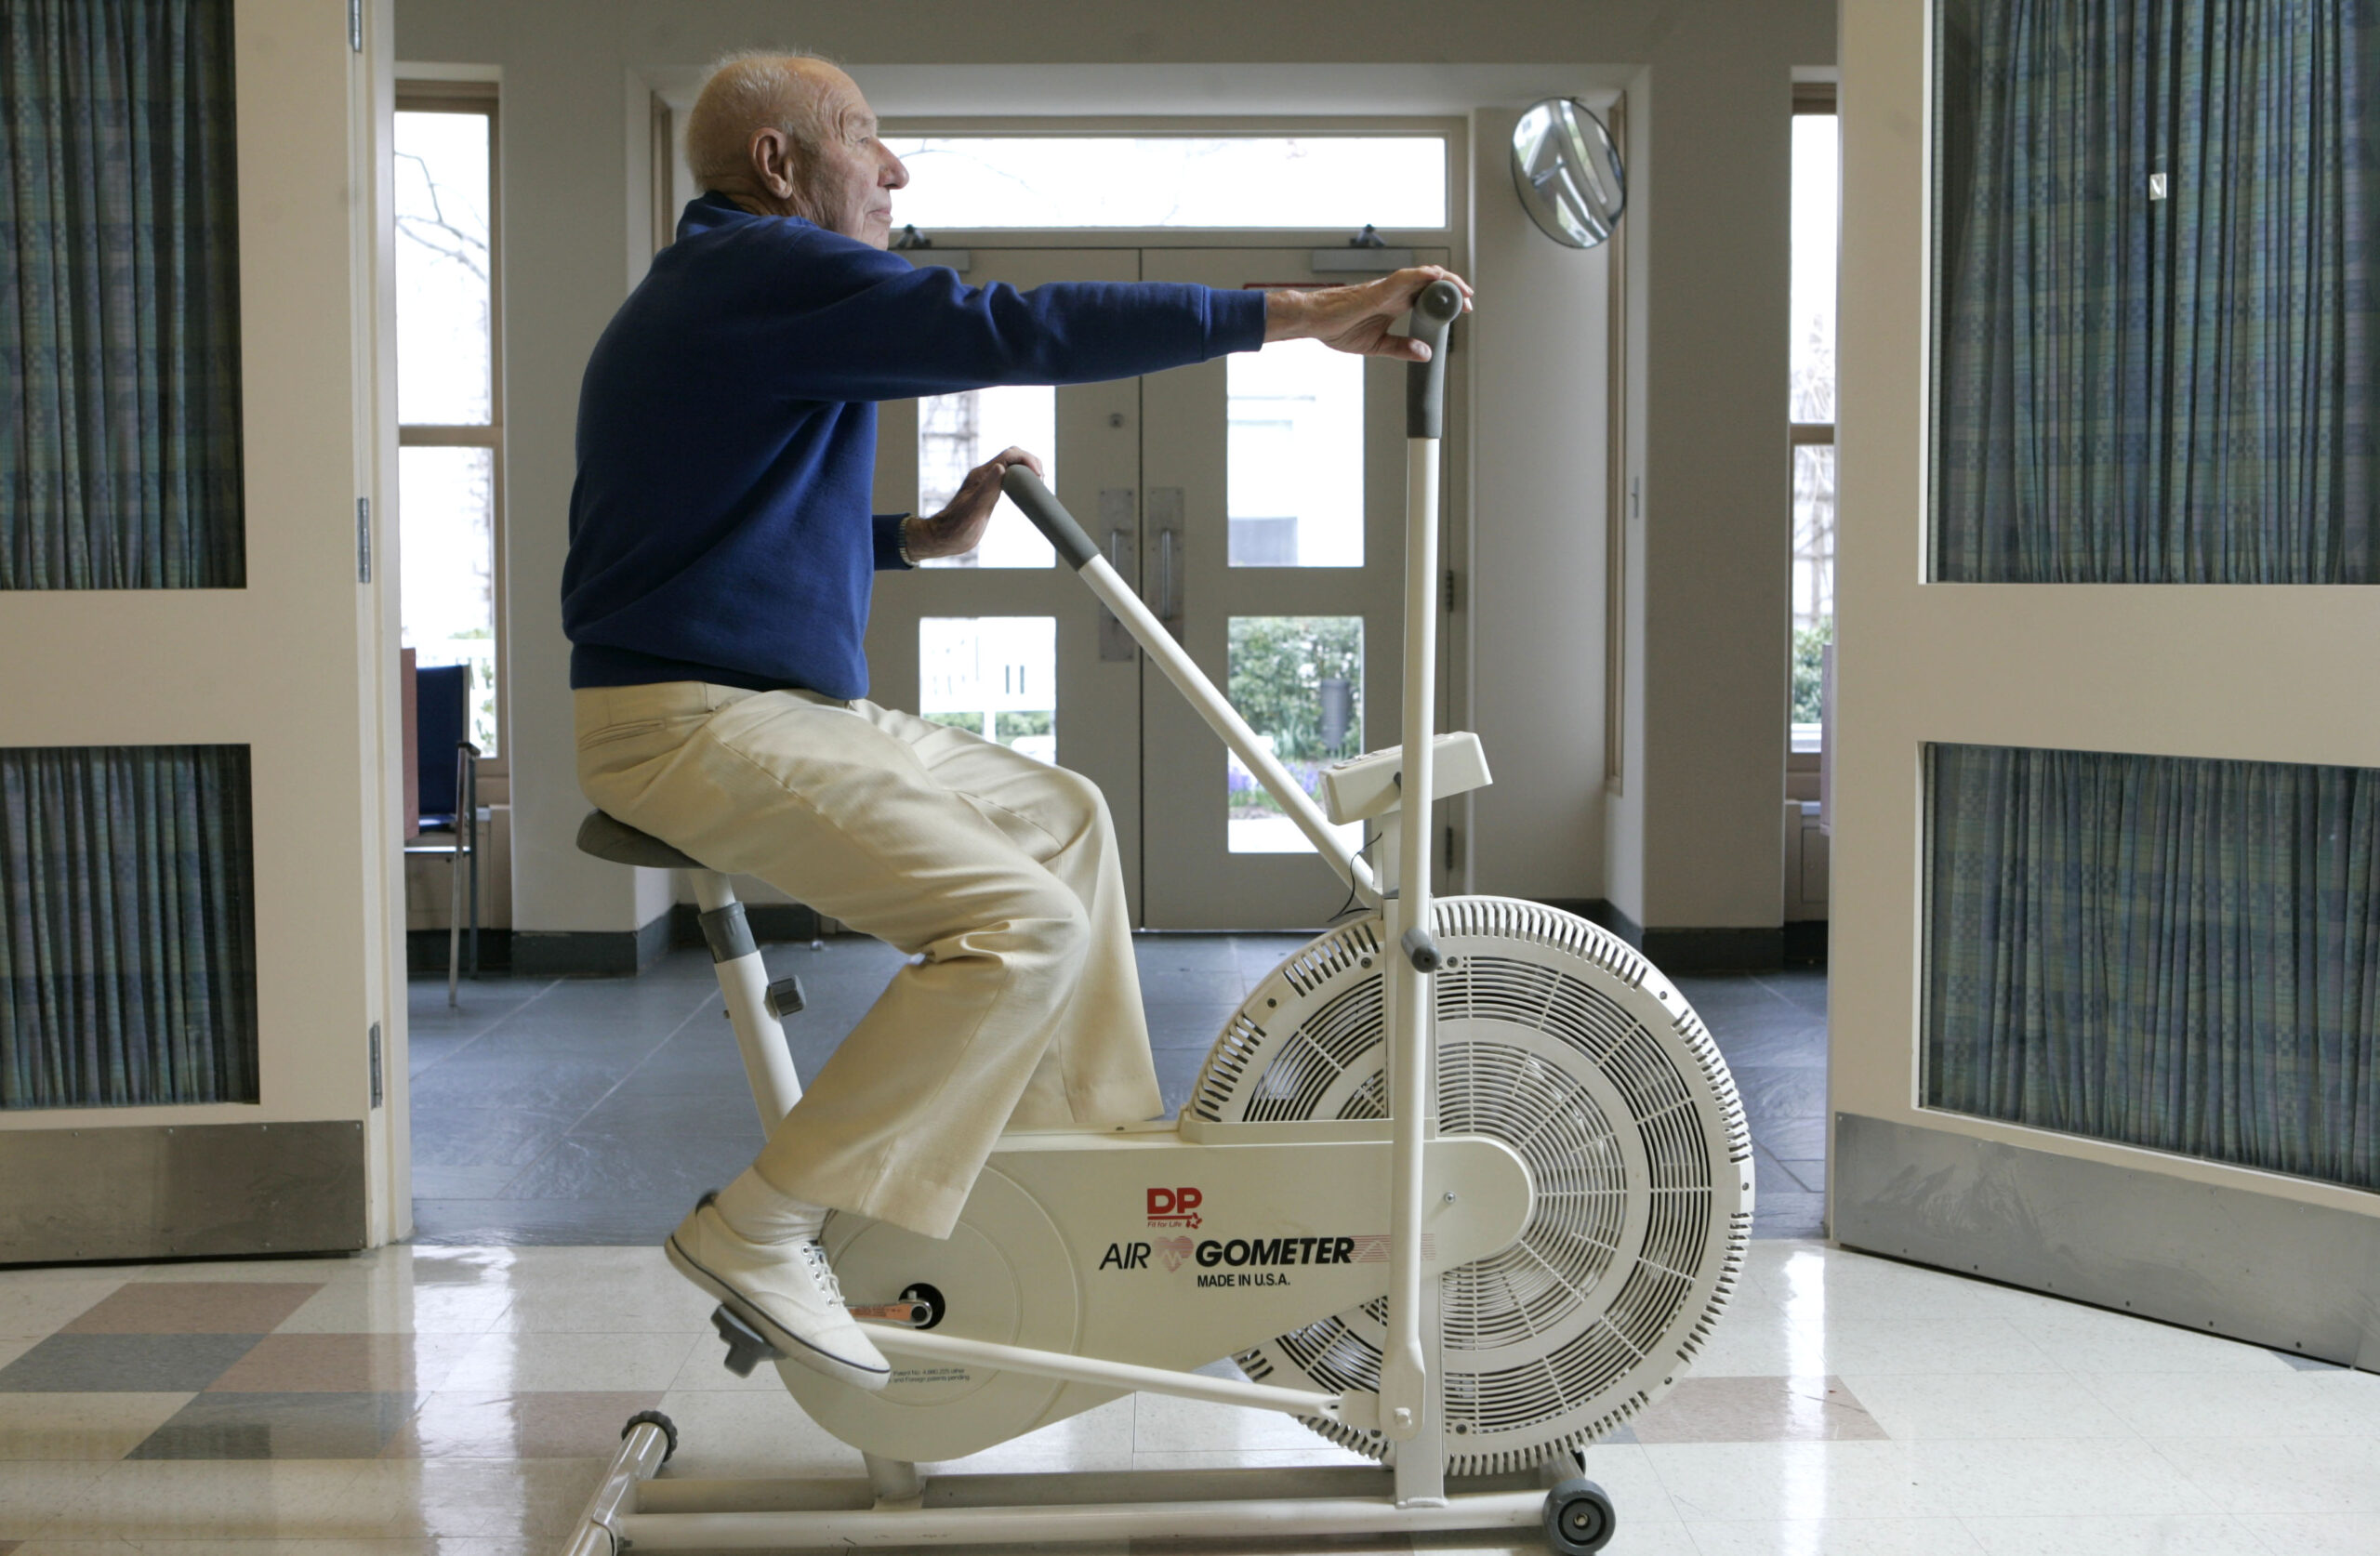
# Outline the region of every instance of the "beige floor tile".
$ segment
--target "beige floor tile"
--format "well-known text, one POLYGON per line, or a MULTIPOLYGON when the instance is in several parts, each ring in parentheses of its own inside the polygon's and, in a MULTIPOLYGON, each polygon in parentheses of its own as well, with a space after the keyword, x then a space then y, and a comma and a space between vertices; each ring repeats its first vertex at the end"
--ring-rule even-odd
POLYGON ((1096 1471, 1123 1470, 1132 1468, 1135 1397, 1118 1399, 971 1456, 933 1466, 937 1473, 1025 1473, 1066 1470, 1096 1471))
POLYGON ((2380 1556, 2380 1518, 2366 1514, 2266 1514, 2242 1516, 2236 1521, 2275 1556, 2380 1556))
POLYGON ((122 1457, 195 1396, 189 1392, 0 1393, 0 1460, 114 1460, 122 1457))
POLYGON ((130 1282, 62 1325, 60 1332, 74 1334, 157 1334, 178 1333, 263 1334, 272 1331, 323 1287, 320 1282, 130 1282))
MULTIPOLYGON (((2264 1548, 2243 1522, 2212 1514, 2180 1514, 2114 1516, 2083 1514, 2048 1517, 1973 1517, 1962 1521, 1985 1556, 2236 1556, 2244 1552, 2262 1556, 2264 1548)), ((2316 1556, 2313 1550, 2287 1547, 2286 1556, 2316 1556)))
POLYGON ((2005 1373, 2057 1371, 2059 1365, 2008 1320, 1931 1316, 1919 1308, 1910 1316, 1855 1324, 1833 1322, 1823 1303, 1765 1322, 1734 1312, 1723 1316, 1693 1369, 1693 1376, 1851 1376, 1890 1373, 2005 1373))
POLYGON ((1887 1434, 1842 1379, 1829 1378, 1687 1377, 1629 1423, 1640 1443, 1726 1442, 1765 1442, 1881 1438, 1887 1434))
POLYGON ((2202 1512, 2215 1510, 2175 1466, 2137 1439, 2093 1439, 1647 1445, 1645 1450, 1687 1523, 1856 1518, 1918 1518, 2030 1514, 2202 1512))
POLYGON ((88 1487, 111 1469, 109 1462, 98 1460, 74 1461, 69 1460, 12 1462, 0 1471, 0 1540, 26 1539, 46 1532, 70 1506, 85 1495, 88 1487))
POLYGON ((108 1298, 126 1283, 122 1276, 102 1277, 80 1276, 72 1279, 27 1280, 13 1274, 0 1275, 0 1338, 38 1340, 51 1334, 108 1298))
POLYGON ((725 1347, 707 1322, 670 1385, 670 1389, 729 1391, 786 1392, 786 1387, 774 1365, 759 1365, 749 1376, 739 1376, 725 1366, 725 1347))
POLYGON ((2380 1515, 2380 1440, 2365 1437, 2260 1439, 2249 1436, 2160 1440, 2154 1449, 2219 1501, 2219 1510, 2238 1515, 2254 1513, 2380 1515))
POLYGON ((1928 1438, 2120 1437, 2136 1435, 2117 1412, 2105 1405, 2084 1380, 2062 1372, 2003 1374, 1852 1374, 1844 1380, 1889 1437, 1903 1440, 1928 1438))
POLYGON ((1699 1556, 1972 1556, 1978 1549, 1966 1531, 1953 1518, 1846 1518, 1778 1521, 1703 1522, 1686 1524, 1699 1556))
POLYGON ((496 1462, 463 1459, 369 1461, 348 1493, 356 1506, 380 1521, 378 1528, 387 1535, 426 1535, 506 1540, 552 1539, 569 1532, 608 1464, 604 1458, 496 1462))
POLYGON ((2083 1374, 2080 1378, 2104 1404, 2140 1434, 2151 1438, 2205 1436, 2211 1428, 2262 1437, 2331 1437, 2380 1436, 2380 1389, 2354 1387, 2359 1375, 2317 1373, 2283 1368, 2272 1371, 2193 1373, 2173 1372, 2083 1374))
POLYGON ((1641 1444, 1605 1443, 1589 1447, 1585 1456, 1582 1475, 1603 1488, 1624 1522, 1674 1523, 1678 1519, 1677 1508, 1641 1444))
POLYGON ((656 1391, 668 1389, 700 1338, 691 1333, 646 1334, 526 1333, 499 1330, 471 1339, 470 1348, 439 1386, 452 1391, 492 1392, 539 1391, 656 1391))
POLYGON ((2059 1367, 2075 1373, 2217 1372, 2269 1373, 2294 1370, 2264 1347, 2234 1341, 2176 1326, 2075 1304, 2043 1301, 2031 1316, 2016 1322, 2028 1341, 2051 1357, 2059 1367))
POLYGON ((718 1300, 665 1268, 666 1280, 653 1276, 606 1286, 536 1281, 513 1288, 511 1301, 500 1321, 501 1327, 531 1333, 710 1333, 709 1315, 718 1300))
POLYGON ((604 1457, 615 1451, 624 1425, 633 1415, 657 1407, 663 1395, 654 1392, 530 1392, 486 1394, 434 1392, 423 1398, 418 1410, 391 1438, 380 1457, 397 1458, 540 1459, 604 1457))
POLYGON ((268 1334, 210 1385, 212 1391, 259 1392, 336 1391, 426 1391, 442 1388, 461 1361, 479 1342, 479 1337, 434 1334, 268 1334))
POLYGON ((497 1326, 513 1301, 513 1293, 499 1284, 414 1284, 408 1281, 377 1280, 331 1283, 290 1314, 278 1327, 279 1333, 431 1333, 483 1334, 497 1326))
POLYGON ((352 1256, 287 1259, 232 1259, 139 1266, 130 1272, 130 1278, 144 1282, 255 1282, 270 1284, 313 1283, 365 1277, 390 1260, 390 1250, 384 1248, 352 1256))
POLYGON ((198 1538, 259 1540, 308 1537, 373 1537, 394 1533, 351 1496, 362 1467, 353 1461, 216 1461, 132 1460, 99 1467, 103 1471, 80 1488, 41 1534, 49 1538, 125 1538, 134 1540, 198 1538))
POLYGON ((666 1472, 679 1477, 723 1477, 860 1476, 863 1472, 859 1453, 818 1428, 781 1387, 766 1391, 671 1390, 659 1405, 680 1431, 680 1445, 666 1472))

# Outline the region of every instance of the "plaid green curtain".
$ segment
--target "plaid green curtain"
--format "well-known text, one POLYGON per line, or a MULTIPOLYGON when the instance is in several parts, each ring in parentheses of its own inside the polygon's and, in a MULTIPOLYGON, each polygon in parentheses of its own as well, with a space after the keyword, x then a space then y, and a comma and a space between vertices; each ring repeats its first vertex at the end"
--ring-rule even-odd
POLYGON ((1929 748, 1928 925, 1923 1089, 1928 1106, 2366 1188, 2380 1188, 2380 770, 1946 745, 1929 748))
POLYGON ((258 1094, 249 752, 245 745, 135 747, 0 748, 0 1108, 19 1109, 258 1101, 258 1094))
POLYGON ((231 0, 7 0, 0 6, 0 589, 237 587, 245 584, 231 0))
POLYGON ((1933 544, 1936 577, 1950 582, 2334 584, 2380 582, 2373 503, 2374 258, 2380 4, 2362 0, 1941 0, 1937 67, 1938 385, 1933 544), (2167 196, 2152 199, 2150 175, 2164 175, 2167 196))

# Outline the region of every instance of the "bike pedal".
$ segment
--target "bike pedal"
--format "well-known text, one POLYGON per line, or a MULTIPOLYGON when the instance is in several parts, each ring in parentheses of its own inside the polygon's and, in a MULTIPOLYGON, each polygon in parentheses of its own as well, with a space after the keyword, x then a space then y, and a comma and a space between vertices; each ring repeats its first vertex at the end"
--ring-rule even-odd
POLYGON ((722 1303, 710 1314, 713 1326, 727 1347, 725 1365, 738 1377, 748 1378, 761 1362, 783 1359, 783 1352, 722 1303))

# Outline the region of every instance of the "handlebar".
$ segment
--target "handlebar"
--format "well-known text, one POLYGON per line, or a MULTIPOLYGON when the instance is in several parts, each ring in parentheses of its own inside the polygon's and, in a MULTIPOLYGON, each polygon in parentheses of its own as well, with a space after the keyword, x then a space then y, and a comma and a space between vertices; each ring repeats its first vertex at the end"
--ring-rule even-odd
POLYGON ((1429 362, 1408 364, 1408 439, 1437 439, 1443 436, 1445 355, 1449 328, 1462 310, 1462 294, 1451 282, 1438 281, 1426 287, 1416 299, 1408 326, 1409 336, 1429 346, 1432 353, 1429 362))
POLYGON ((1078 571, 1101 553, 1098 547, 1042 481, 1028 467, 1019 464, 1008 466, 1002 473, 1002 489, 1051 544, 1068 565, 1078 571))

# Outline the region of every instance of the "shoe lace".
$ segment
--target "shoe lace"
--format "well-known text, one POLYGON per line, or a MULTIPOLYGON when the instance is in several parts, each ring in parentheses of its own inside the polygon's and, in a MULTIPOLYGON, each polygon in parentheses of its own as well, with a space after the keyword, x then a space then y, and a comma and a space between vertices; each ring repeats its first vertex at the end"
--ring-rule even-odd
POLYGON ((800 1253, 810 1265, 816 1282, 830 1303, 840 1306, 843 1301, 839 1281, 820 1243, 812 1238, 802 1244, 800 1253))

